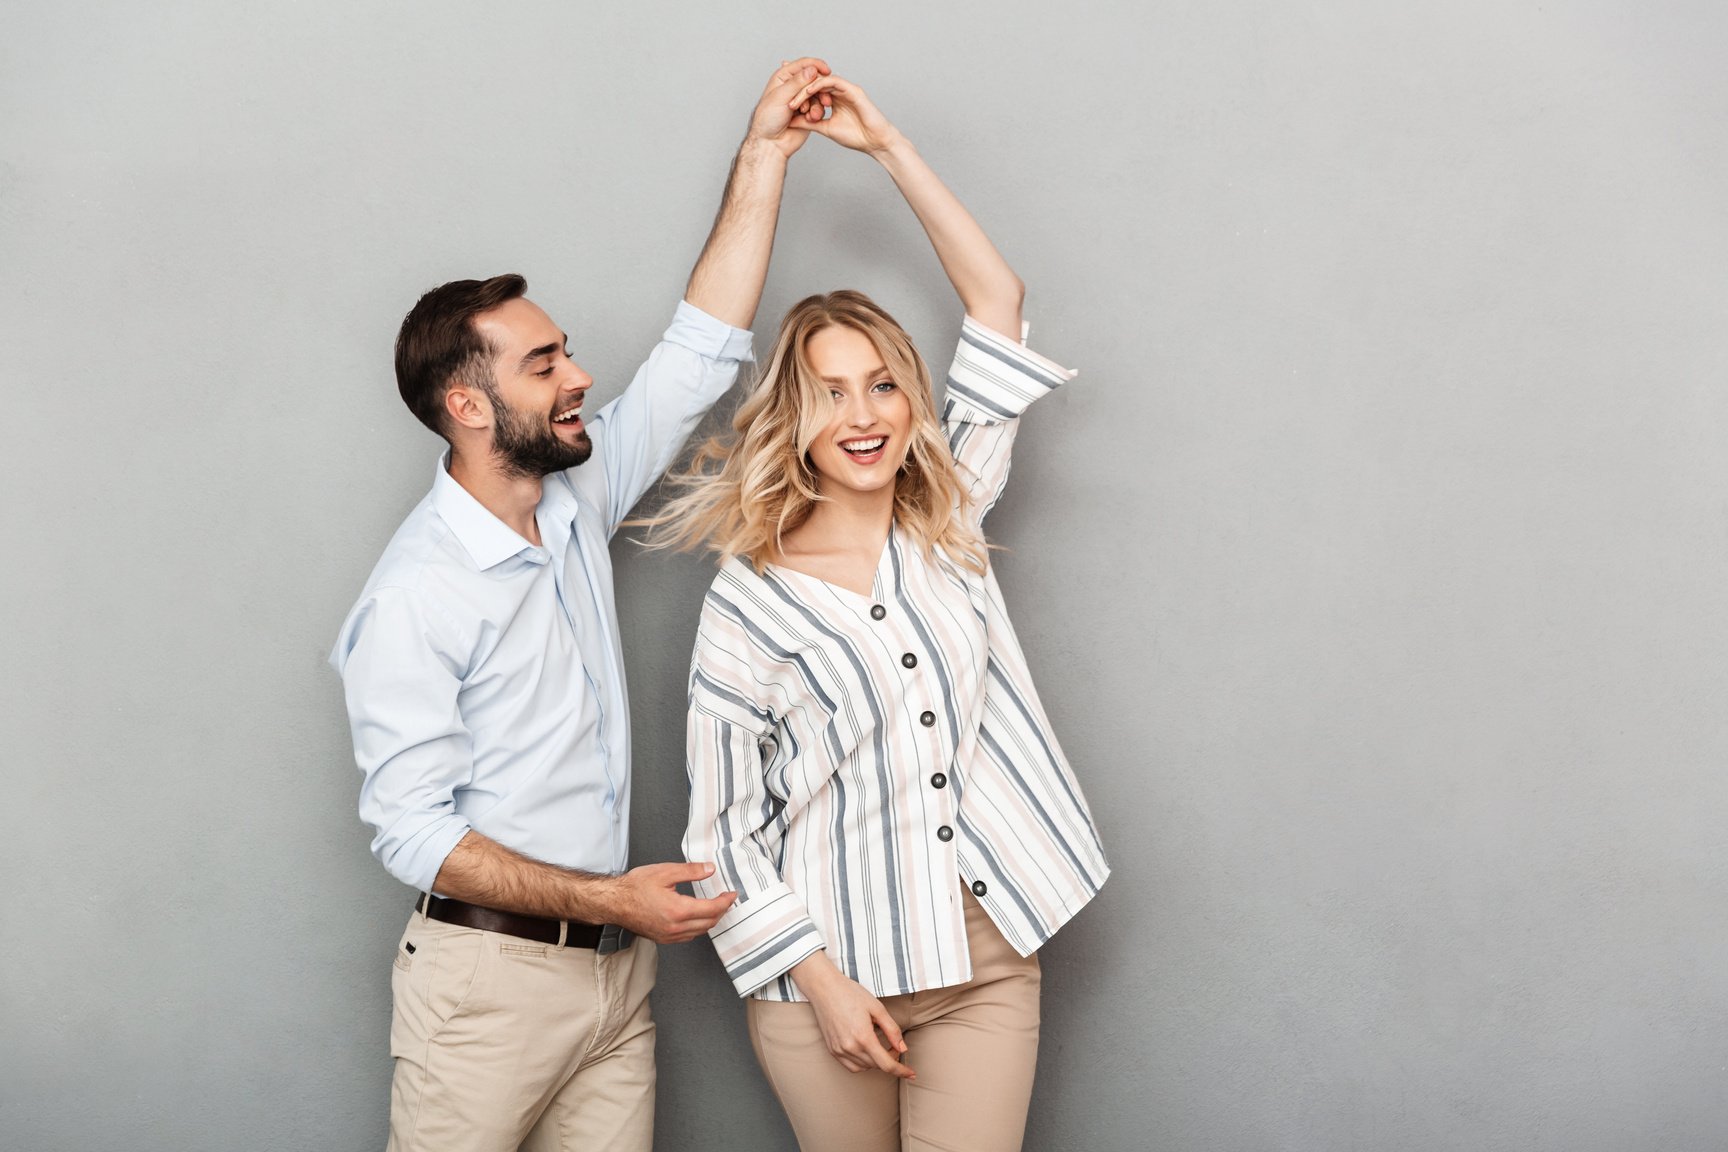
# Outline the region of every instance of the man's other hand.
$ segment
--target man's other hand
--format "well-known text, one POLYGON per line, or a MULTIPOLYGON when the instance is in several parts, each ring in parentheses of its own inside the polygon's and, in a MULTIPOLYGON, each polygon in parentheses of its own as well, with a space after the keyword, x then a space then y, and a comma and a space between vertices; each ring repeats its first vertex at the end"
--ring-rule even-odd
POLYGON ((707 932, 736 899, 736 892, 725 892, 711 899, 700 899, 684 895, 676 890, 676 884, 706 879, 715 871, 712 864, 661 863, 641 866, 614 878, 608 920, 660 944, 683 943, 707 932))

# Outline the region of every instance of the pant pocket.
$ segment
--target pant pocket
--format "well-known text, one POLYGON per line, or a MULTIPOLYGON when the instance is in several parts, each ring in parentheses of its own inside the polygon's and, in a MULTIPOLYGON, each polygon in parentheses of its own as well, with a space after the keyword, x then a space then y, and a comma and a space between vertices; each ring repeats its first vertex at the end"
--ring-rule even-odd
POLYGON ((472 1007, 478 997, 488 951, 486 934, 478 930, 435 926, 412 928, 399 948, 392 973, 393 1010, 391 1049, 393 1057, 421 1049, 462 1012, 472 1007))

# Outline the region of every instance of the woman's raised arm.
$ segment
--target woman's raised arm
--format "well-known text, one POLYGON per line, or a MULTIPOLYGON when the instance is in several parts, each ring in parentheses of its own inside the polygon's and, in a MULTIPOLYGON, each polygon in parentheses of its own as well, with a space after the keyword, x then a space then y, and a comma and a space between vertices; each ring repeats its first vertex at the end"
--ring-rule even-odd
POLYGON ((912 146, 880 112, 860 88, 838 76, 819 76, 798 92, 792 107, 827 94, 831 102, 832 118, 815 122, 795 117, 792 126, 820 134, 876 159, 889 173, 924 228, 947 275, 971 318, 1017 343, 1020 338, 1024 286, 972 216, 912 146))

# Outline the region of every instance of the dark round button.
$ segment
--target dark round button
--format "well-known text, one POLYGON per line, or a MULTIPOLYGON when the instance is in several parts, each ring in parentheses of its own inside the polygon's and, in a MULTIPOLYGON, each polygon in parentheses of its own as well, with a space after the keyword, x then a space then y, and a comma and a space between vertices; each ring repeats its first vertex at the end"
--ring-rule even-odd
POLYGON ((939 840, 945 842, 951 841, 954 835, 953 830, 950 826, 945 825, 938 827, 936 835, 939 840))
POLYGON ((933 727, 937 721, 934 713, 930 711, 924 711, 920 716, 920 723, 926 727, 933 727))
POLYGON ((871 607, 870 612, 872 619, 880 621, 886 617, 886 610, 884 606, 880 604, 876 604, 871 607))
POLYGON ((974 882, 971 886, 972 891, 975 896, 980 897, 984 896, 987 892, 987 887, 986 883, 980 880, 974 882))
POLYGON ((940 789, 945 787, 947 782, 947 778, 944 773, 938 772, 931 775, 930 782, 933 788, 940 789))
POLYGON ((917 663, 917 657, 911 653, 906 653, 901 658, 901 662, 903 666, 909 669, 916 667, 917 663))

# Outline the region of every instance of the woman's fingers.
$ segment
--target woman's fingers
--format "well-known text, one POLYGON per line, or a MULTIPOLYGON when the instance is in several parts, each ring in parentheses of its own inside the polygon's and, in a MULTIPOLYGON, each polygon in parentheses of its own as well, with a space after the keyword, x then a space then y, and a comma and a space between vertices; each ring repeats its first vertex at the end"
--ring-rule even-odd
POLYGON ((826 103, 832 103, 832 95, 844 98, 856 94, 861 95, 862 91, 837 76, 829 74, 816 76, 801 87, 790 106, 814 99, 819 99, 826 103))
POLYGON ((844 1067, 853 1072, 878 1070, 900 1078, 913 1079, 914 1073, 910 1067, 899 1062, 898 1054, 907 1050, 899 1027, 879 1000, 871 999, 865 1018, 859 1022, 865 1031, 847 1036, 838 1046, 831 1048, 831 1052, 844 1067), (882 1042, 885 1036, 888 1046, 882 1042))
POLYGON ((892 1051, 896 1053, 904 1053, 907 1049, 902 1033, 896 1022, 879 1000, 872 1010, 872 1022, 887 1040, 892 1051))

